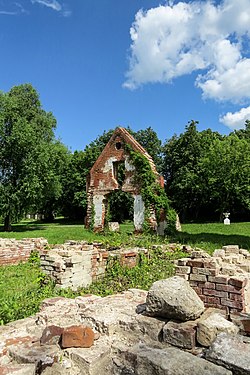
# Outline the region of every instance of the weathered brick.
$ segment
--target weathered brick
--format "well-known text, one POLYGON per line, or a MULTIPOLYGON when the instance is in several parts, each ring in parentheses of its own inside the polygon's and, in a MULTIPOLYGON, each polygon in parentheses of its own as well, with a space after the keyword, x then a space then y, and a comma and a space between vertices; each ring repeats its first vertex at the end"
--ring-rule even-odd
MULTIPOLYGON (((210 268, 214 269, 218 267, 219 262, 216 259, 212 258, 206 258, 208 259, 204 259, 204 268, 209 268, 210 270, 210 268)), ((218 257, 217 259, 219 259, 218 257)))
POLYGON ((198 274, 210 276, 215 276, 219 274, 219 269, 217 266, 215 269, 207 268, 203 268, 193 267, 192 269, 192 273, 194 274, 198 274))
POLYGON ((206 303, 211 305, 211 303, 214 307, 220 305, 220 299, 219 297, 211 296, 206 296, 206 303))
POLYGON ((188 261, 191 259, 189 258, 180 258, 182 259, 178 259, 177 264, 179 266, 186 266, 188 261))
POLYGON ((239 309, 241 310, 243 307, 243 303, 238 301, 234 301, 227 299, 221 298, 221 305, 222 305, 234 308, 239 309))
POLYGON ((249 280, 247 277, 243 276, 244 277, 240 277, 234 276, 236 277, 231 277, 228 282, 228 284, 232 285, 239 288, 244 288, 247 284, 249 280))
POLYGON ((203 282, 207 281, 207 279, 206 275, 190 274, 190 280, 195 281, 201 281, 199 282, 205 281, 203 282))
POLYGON ((227 265, 229 266, 225 266, 221 268, 220 273, 224 275, 234 276, 236 271, 236 268, 233 266, 227 265))
POLYGON ((191 270, 191 267, 187 266, 176 266, 175 269, 175 271, 177 275, 180 274, 190 274, 191 270))
POLYGON ((63 332, 62 333, 62 339, 61 344, 62 348, 79 347, 84 348, 88 348, 92 346, 94 342, 94 338, 95 336, 93 331, 90 327, 80 326, 70 326, 72 327, 65 328, 63 332))
POLYGON ((202 268, 204 263, 203 264, 203 260, 201 259, 191 259, 187 261, 187 265, 193 267, 197 267, 202 268))
POLYGON ((194 322, 189 322, 179 323, 171 321, 169 321, 163 328, 163 341, 175 346, 185 349, 193 349, 196 345, 196 325, 198 325, 194 322))
POLYGON ((229 299, 235 301, 241 301, 243 300, 243 296, 241 294, 229 293, 229 299))
POLYGON ((221 291, 209 289, 203 289, 203 294, 205 295, 209 295, 211 296, 227 298, 228 297, 228 293, 224 291, 221 291))
POLYGON ((215 283, 207 282, 203 282, 205 283, 198 283, 198 287, 209 289, 215 289, 215 283))
POLYGON ((243 289, 235 287, 231 285, 216 284, 216 290, 221 291, 229 292, 238 294, 242 294, 243 290, 243 289))
POLYGON ((229 277, 225 275, 219 275, 217 276, 209 276, 208 279, 209 282, 224 284, 227 284, 228 282, 229 277))

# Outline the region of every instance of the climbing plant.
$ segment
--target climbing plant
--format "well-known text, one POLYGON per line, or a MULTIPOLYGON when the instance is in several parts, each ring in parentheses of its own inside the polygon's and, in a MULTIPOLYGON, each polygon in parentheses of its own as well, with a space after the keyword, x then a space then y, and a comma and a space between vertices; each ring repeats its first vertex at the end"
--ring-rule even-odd
POLYGON ((135 171, 133 179, 133 183, 140 191, 143 200, 145 205, 145 218, 146 222, 151 208, 155 211, 157 223, 159 223, 161 214, 163 211, 167 214, 170 208, 168 199, 164 190, 159 183, 155 174, 152 170, 151 166, 149 162, 145 156, 135 151, 127 144, 127 150, 130 156, 130 160, 134 167, 135 167, 135 171))

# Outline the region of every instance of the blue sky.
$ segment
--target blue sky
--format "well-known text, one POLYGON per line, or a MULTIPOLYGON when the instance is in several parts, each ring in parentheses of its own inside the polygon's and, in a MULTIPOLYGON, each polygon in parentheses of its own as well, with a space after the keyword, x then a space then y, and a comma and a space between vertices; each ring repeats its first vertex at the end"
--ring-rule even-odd
POLYGON ((130 126, 134 131, 151 126, 164 142, 175 133, 183 132, 189 120, 199 120, 198 130, 209 128, 226 135, 233 129, 244 127, 245 119, 250 118, 250 59, 249 46, 250 24, 250 0, 196 1, 173 1, 163 2, 151 0, 0 0, 0 66, 1 78, 0 90, 7 92, 12 86, 29 82, 38 90, 44 108, 54 114, 57 120, 57 134, 65 144, 73 150, 81 150, 105 130, 119 126, 130 126))

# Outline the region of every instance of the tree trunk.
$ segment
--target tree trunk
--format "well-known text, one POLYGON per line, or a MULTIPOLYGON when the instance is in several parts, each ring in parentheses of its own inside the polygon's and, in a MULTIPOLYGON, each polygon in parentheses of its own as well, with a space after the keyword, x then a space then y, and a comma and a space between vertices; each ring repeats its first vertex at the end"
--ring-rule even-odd
POLYGON ((4 222, 4 231, 10 232, 12 229, 11 223, 10 216, 8 213, 5 217, 4 222))

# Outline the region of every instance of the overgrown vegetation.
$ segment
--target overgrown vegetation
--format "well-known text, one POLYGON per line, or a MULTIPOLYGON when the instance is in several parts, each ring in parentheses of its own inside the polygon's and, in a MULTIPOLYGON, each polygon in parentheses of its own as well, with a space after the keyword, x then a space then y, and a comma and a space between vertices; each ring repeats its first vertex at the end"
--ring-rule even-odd
POLYGON ((111 259, 108 264, 107 272, 104 278, 94 283, 89 288, 81 288, 76 292, 69 290, 60 290, 55 288, 53 282, 46 277, 40 270, 39 263, 33 254, 29 263, 11 266, 0 267, 0 324, 5 324, 11 321, 24 318, 37 312, 43 299, 56 296, 62 296, 71 298, 89 293, 104 296, 132 288, 148 289, 152 283, 158 279, 166 278, 172 275, 173 271, 173 265, 172 260, 183 255, 181 252, 174 253, 166 253, 160 250, 154 250, 148 255, 140 255, 140 259, 137 266, 133 268, 122 267, 117 260, 111 259))
POLYGON ((151 207, 155 211, 157 223, 159 223, 161 219, 161 215, 163 214, 167 216, 168 226, 168 234, 175 232, 176 213, 172 208, 170 212, 169 201, 166 194, 165 190, 161 186, 146 157, 140 153, 132 150, 131 147, 127 146, 130 157, 131 162, 135 168, 135 172, 133 180, 133 183, 139 190, 145 205, 145 223, 144 227, 148 228, 148 224, 147 220, 150 213, 151 207))
POLYGON ((149 234, 141 234, 137 236, 131 234, 132 224, 128 222, 121 226, 121 233, 95 234, 84 229, 82 225, 75 223, 70 224, 64 220, 59 220, 55 224, 45 224, 28 222, 13 226, 14 232, 8 233, 2 232, 0 237, 14 237, 18 238, 29 237, 44 237, 49 239, 49 243, 62 243, 66 240, 73 239, 102 242, 108 247, 135 246, 150 248, 154 244, 165 244, 169 242, 177 242, 177 251, 173 253, 165 252, 159 249, 151 251, 150 255, 141 255, 138 265, 134 268, 121 267, 117 261, 110 260, 106 276, 98 282, 93 283, 90 287, 73 292, 69 290, 57 290, 51 281, 46 278, 40 271, 37 255, 33 253, 28 263, 15 266, 0 266, 0 323, 2 324, 34 314, 39 308, 41 301, 46 298, 56 296, 63 296, 72 298, 77 295, 91 293, 103 296, 131 288, 137 288, 148 289, 155 280, 168 277, 172 274, 173 268, 172 260, 185 255, 179 250, 182 244, 189 244, 193 247, 204 249, 211 253, 215 249, 227 244, 237 244, 242 247, 250 250, 250 223, 233 223, 229 227, 219 223, 207 224, 186 224, 182 226, 183 231, 172 237, 161 237, 149 234))

